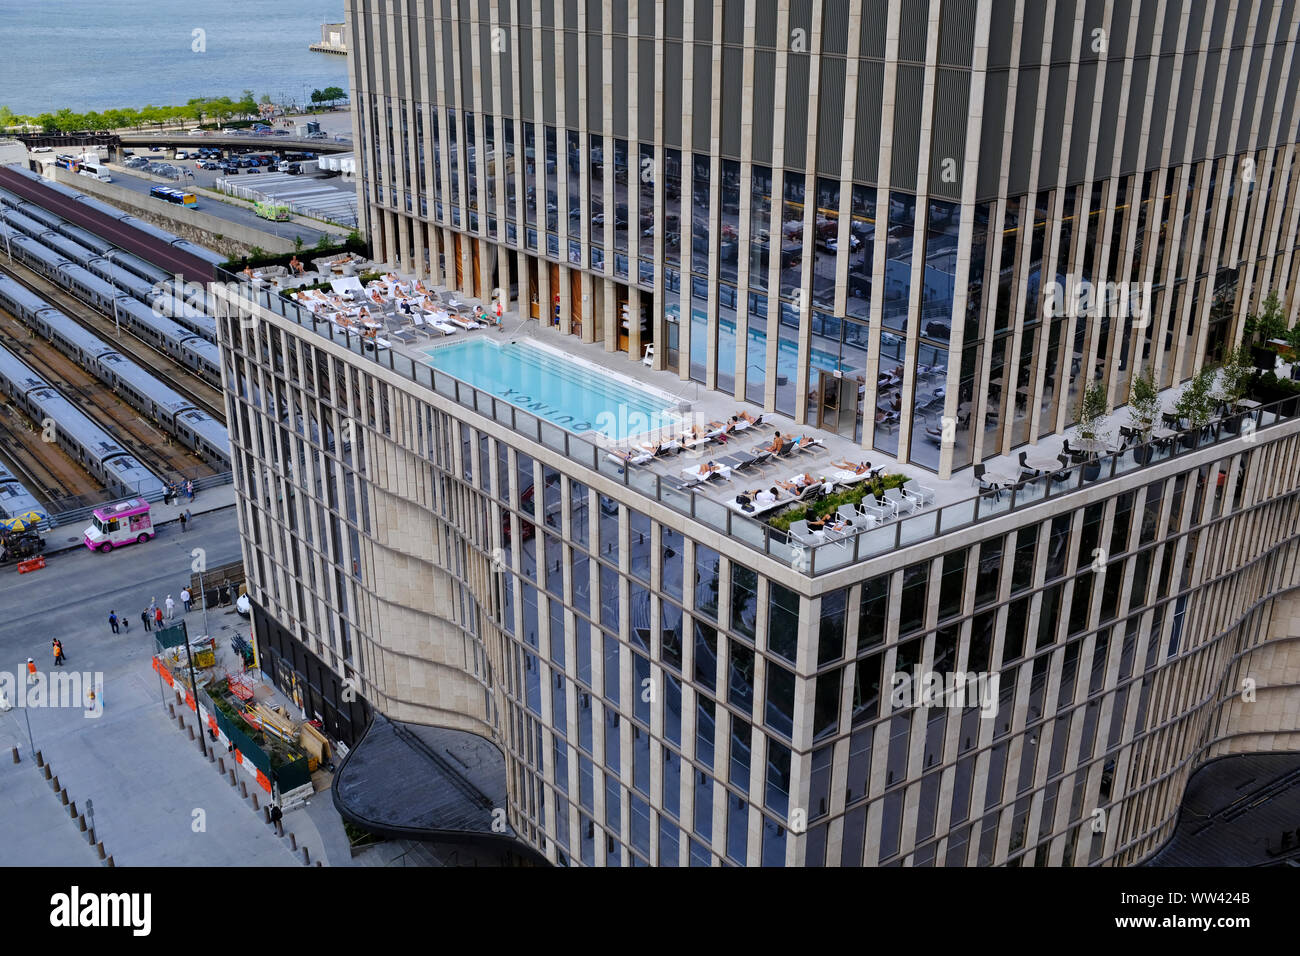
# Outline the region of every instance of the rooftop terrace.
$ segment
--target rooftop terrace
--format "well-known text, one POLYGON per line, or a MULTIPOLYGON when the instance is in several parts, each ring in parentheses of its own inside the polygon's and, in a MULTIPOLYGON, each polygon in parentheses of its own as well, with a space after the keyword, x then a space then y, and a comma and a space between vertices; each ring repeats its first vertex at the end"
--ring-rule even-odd
MULTIPOLYGON (((303 308, 267 287, 256 290, 261 305, 411 380, 653 500, 810 576, 827 573, 1150 466, 1296 417, 1300 399, 1291 398, 1262 407, 1244 407, 1200 430, 1157 429, 1157 438, 1140 451, 1099 441, 1081 457, 1060 459, 1066 442, 1082 445, 1073 428, 1006 456, 986 460, 982 485, 968 468, 945 480, 842 436, 799 425, 788 417, 762 412, 761 422, 728 434, 725 441, 704 437, 743 411, 758 419, 758 410, 730 396, 634 361, 510 312, 497 324, 487 315, 482 326, 474 321, 474 307, 487 305, 460 293, 429 287, 421 306, 407 313, 399 305, 414 283, 393 275, 380 289, 365 289, 361 296, 303 308), (673 411, 672 424, 614 441, 600 430, 572 431, 430 364, 430 347, 475 337, 544 349, 554 361, 577 363, 658 394, 673 411), (840 533, 793 534, 771 527, 768 520, 799 503, 797 485, 788 492, 779 484, 807 476, 826 491, 853 488, 863 480, 842 465, 867 462, 877 474, 903 476, 905 493, 840 533), (775 487, 782 495, 774 507, 737 503, 739 495, 775 487), (803 439, 793 452, 764 457, 754 450, 773 444, 776 434, 803 439), (718 470, 701 472, 706 463, 718 470)), ((1126 408, 1109 415, 1110 427, 1129 424, 1126 408)), ((1171 409, 1179 389, 1162 394, 1164 408, 1171 409)))

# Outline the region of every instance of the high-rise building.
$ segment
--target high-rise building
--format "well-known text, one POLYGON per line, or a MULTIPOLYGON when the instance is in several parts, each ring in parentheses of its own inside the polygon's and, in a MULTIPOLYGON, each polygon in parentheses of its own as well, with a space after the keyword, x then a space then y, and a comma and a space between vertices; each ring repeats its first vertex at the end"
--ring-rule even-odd
POLYGON ((1000 491, 976 494, 975 472, 1076 441, 1085 390, 1113 411, 1144 372, 1167 394, 1230 354, 1271 292, 1291 325, 1298 311, 1296 43, 1300 6, 1292 0, 1127 0, 1111 3, 1028 0, 518 0, 348 0, 347 10, 361 205, 378 260, 518 313, 499 341, 373 351, 275 296, 253 307, 227 295, 222 331, 243 538, 264 665, 354 745, 368 716, 478 735, 501 749, 505 820, 519 841, 557 863, 850 865, 1127 864, 1144 860, 1169 836, 1189 773, 1219 754, 1300 747, 1300 436, 1295 399, 1279 384, 1261 404, 1190 429, 1172 420, 1154 444, 1013 474, 1000 491), (741 456, 730 484, 686 486, 678 463, 617 464, 606 447, 675 412, 722 420, 742 407, 825 442, 818 476, 840 455, 909 474, 922 494, 855 517, 869 530, 813 539, 737 506, 737 492, 791 477, 780 463, 748 471, 741 456), (928 677, 961 672, 979 680, 946 695, 928 677))

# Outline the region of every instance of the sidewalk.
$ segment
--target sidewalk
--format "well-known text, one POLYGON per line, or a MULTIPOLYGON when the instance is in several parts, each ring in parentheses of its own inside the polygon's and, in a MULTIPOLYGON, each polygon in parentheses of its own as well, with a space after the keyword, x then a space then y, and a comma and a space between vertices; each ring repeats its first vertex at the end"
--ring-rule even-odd
MULTIPOLYGON (((197 524, 204 515, 234 506, 236 496, 233 482, 197 492, 193 502, 188 502, 182 493, 177 504, 166 505, 159 501, 151 504, 150 515, 155 528, 168 524, 179 524, 179 515, 188 509, 197 524)), ((48 555, 85 548, 80 539, 68 541, 68 530, 71 526, 56 524, 54 531, 46 532, 47 546, 44 554, 48 555)), ((81 527, 75 527, 72 532, 81 532, 81 527)), ((58 514, 53 519, 58 522, 58 514)))
MULTIPOLYGON (((22 763, 14 765, 9 756, 9 747, 5 748, 5 759, 0 765, 0 846, 4 849, 0 857, 5 865, 81 867, 100 865, 97 853, 79 832, 75 823, 28 752, 26 737, 23 730, 20 747, 22 763)), ((17 713, 16 709, 0 721, 5 730, 0 736, 8 745, 12 727, 3 725, 17 713)), ((72 799, 78 801, 78 810, 84 810, 77 794, 71 794, 72 799)))

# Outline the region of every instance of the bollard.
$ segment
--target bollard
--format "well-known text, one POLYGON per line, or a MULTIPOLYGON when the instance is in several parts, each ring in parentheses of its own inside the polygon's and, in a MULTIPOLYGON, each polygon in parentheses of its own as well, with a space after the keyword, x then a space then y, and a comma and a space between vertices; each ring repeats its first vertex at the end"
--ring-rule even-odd
POLYGON ((12 747, 12 759, 14 764, 20 763, 20 759, 19 750, 17 746, 12 747))
POLYGON ((209 749, 207 755, 209 763, 215 763, 217 758, 213 750, 209 749))
POLYGON ((192 726, 187 726, 188 734, 190 740, 195 740, 195 735, 194 730, 192 726))
POLYGON ((62 789, 59 791, 60 795, 60 801, 63 806, 69 806, 69 801, 66 789, 62 789))
POLYGON ((75 801, 69 801, 69 816, 75 819, 78 815, 77 813, 75 801))
POLYGON ((270 806, 262 807, 265 821, 268 825, 272 822, 270 811, 270 806))
POLYGON ((84 814, 78 814, 78 827, 79 831, 84 833, 86 831, 87 827, 84 814))
POLYGON ((44 766, 44 761, 43 754, 39 749, 35 753, 35 758, 36 766, 39 768, 44 766))
POLYGON ((106 867, 112 868, 115 866, 114 861, 112 856, 109 856, 106 861, 106 867))
POLYGON ((255 811, 259 809, 258 797, 256 793, 251 794, 252 806, 255 811))
POLYGON ((183 715, 178 715, 177 718, 178 727, 182 730, 186 727, 183 715))
POLYGON ((48 764, 43 766, 43 777, 47 780, 51 779, 51 768, 48 764))
POLYGON ((169 714, 170 718, 175 718, 176 716, 174 703, 169 703, 168 706, 169 714))
POLYGON ((224 759, 225 758, 221 757, 217 759, 218 769, 220 774, 224 775, 226 771, 225 768, 224 759))
POLYGON ((314 863, 316 867, 322 867, 323 865, 322 861, 318 860, 314 863))
POLYGON ((303 861, 304 865, 310 866, 311 864, 308 847, 304 846, 301 849, 303 861))
POLYGON ((282 837, 284 836, 282 821, 276 819, 275 824, 277 836, 282 837))
POLYGON ((87 838, 90 845, 94 846, 96 843, 96 835, 94 827, 88 827, 87 832, 87 838))
POLYGON ((52 787, 57 793, 60 788, 58 778, 57 776, 52 776, 52 787))
POLYGON ((296 837, 294 833, 290 832, 289 837, 290 844, 292 850, 297 850, 296 837))
POLYGON ((245 781, 240 781, 239 787, 240 791, 241 797, 245 799, 248 797, 248 793, 245 781))
POLYGON ((99 860, 104 860, 106 856, 103 843, 99 841, 96 845, 96 849, 98 856, 99 860))
POLYGON ((230 784, 232 787, 236 786, 237 781, 235 769, 231 768, 228 772, 229 776, 230 784))

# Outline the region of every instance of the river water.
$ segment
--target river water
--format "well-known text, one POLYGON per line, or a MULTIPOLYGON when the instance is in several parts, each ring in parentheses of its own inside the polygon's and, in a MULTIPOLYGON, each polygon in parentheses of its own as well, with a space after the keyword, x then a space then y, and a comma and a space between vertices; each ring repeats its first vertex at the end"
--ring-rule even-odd
POLYGON ((0 103, 17 113, 33 115, 66 107, 78 112, 111 108, 179 104, 198 96, 229 96, 237 100, 244 89, 252 89, 258 99, 267 93, 277 102, 308 102, 311 91, 333 85, 348 90, 347 57, 309 51, 309 45, 320 40, 320 24, 343 21, 341 0, 37 0, 0 0, 0 103))

